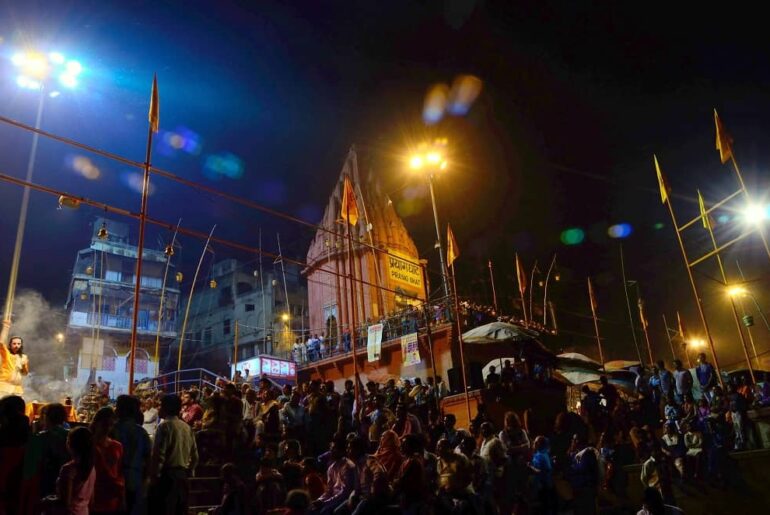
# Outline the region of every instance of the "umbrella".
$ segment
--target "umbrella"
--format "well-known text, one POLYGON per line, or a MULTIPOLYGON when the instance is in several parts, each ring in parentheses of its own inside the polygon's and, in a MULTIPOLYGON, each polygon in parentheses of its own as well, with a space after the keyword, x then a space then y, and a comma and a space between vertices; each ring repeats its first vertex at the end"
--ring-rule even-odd
POLYGON ((463 334, 463 341, 467 358, 471 361, 482 363, 487 363, 493 360, 498 360, 503 356, 516 356, 525 360, 538 362, 549 365, 553 364, 555 360, 552 352, 536 339, 537 333, 513 324, 501 322, 494 322, 472 329, 463 334))
POLYGON ((562 378, 571 385, 579 385, 599 381, 600 374, 588 371, 574 371, 576 370, 568 371, 559 369, 555 373, 556 376, 562 378))
POLYGON ((619 360, 613 360, 605 363, 605 370, 624 370, 628 369, 632 367, 637 367, 641 365, 639 361, 619 360))
POLYGON ((531 340, 536 337, 538 333, 513 324, 502 322, 493 322, 475 328, 468 331, 463 334, 463 343, 470 344, 498 343, 505 341, 522 341, 531 340))
POLYGON ((565 353, 557 356, 558 364, 557 368, 565 370, 579 370, 594 371, 600 369, 602 365, 598 362, 582 354, 576 353, 565 353))

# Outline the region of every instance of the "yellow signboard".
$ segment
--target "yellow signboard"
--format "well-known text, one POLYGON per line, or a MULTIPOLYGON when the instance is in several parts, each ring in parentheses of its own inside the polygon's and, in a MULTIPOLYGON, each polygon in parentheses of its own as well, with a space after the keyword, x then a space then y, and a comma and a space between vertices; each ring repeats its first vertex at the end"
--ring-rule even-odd
POLYGON ((411 257, 391 251, 386 257, 388 261, 388 276, 392 284, 400 285, 406 287, 411 291, 420 294, 423 292, 423 280, 421 267, 417 263, 417 258, 411 257))

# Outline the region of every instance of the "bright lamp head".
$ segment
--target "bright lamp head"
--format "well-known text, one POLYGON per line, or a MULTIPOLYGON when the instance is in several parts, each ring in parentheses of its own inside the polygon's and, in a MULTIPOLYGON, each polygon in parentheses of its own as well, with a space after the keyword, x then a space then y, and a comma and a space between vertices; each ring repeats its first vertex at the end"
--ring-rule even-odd
POLYGON ((76 77, 68 73, 62 73, 59 77, 59 81, 62 86, 72 89, 76 87, 78 83, 76 77))
POLYGON ((767 208, 761 205, 757 204, 750 204, 744 209, 743 214, 744 219, 747 223, 752 224, 759 224, 768 219, 768 215, 767 208))

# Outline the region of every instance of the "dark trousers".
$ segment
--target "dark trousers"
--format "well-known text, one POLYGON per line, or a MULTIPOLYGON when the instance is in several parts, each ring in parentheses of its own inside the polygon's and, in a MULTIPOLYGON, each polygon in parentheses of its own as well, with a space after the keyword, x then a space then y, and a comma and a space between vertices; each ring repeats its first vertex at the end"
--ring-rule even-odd
POLYGON ((163 470, 159 479, 150 489, 149 500, 149 514, 154 515, 187 515, 188 509, 189 488, 188 475, 187 470, 182 468, 171 468, 163 470))

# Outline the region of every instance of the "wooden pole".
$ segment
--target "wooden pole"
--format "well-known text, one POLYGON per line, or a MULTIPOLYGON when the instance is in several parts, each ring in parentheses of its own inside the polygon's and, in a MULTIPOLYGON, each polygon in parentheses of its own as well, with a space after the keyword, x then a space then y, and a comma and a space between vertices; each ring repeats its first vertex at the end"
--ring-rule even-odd
POLYGON ((468 387, 466 373, 464 350, 464 344, 462 336, 462 329, 460 319, 459 303, 455 275, 455 267, 453 262, 450 266, 452 279, 452 289, 454 301, 456 325, 457 327, 457 334, 460 352, 462 377, 465 400, 469 424, 472 420, 468 387))
POLYGON ((237 370, 238 358, 239 331, 239 326, 237 318, 234 323, 234 343, 233 364, 234 375, 237 370))
POLYGON ((624 255, 622 243, 621 241, 619 245, 620 252, 621 270, 624 289, 630 326, 632 333, 632 338, 639 361, 642 366, 643 362, 639 345, 637 340, 637 336, 635 330, 631 308, 630 299, 628 291, 628 282, 626 277, 624 255))
POLYGON ((162 286, 161 290, 158 317, 158 328, 156 334, 155 351, 155 355, 154 357, 158 367, 157 375, 160 375, 159 357, 160 335, 162 330, 162 326, 164 303, 168 272, 170 265, 171 258, 173 255, 175 242, 179 227, 181 223, 181 219, 180 217, 172 237, 172 241, 169 248, 171 251, 167 251, 167 255, 162 286))
POLYGON ((139 216, 139 235, 137 247, 137 258, 132 321, 132 328, 130 340, 129 363, 129 380, 128 389, 129 395, 134 393, 135 358, 137 342, 138 320, 142 272, 145 231, 150 178, 151 158, 154 130, 152 121, 148 127, 148 132, 142 184, 142 194, 140 211, 139 216))
POLYGON ((672 359, 676 360, 677 358, 676 354, 671 337, 665 314, 662 315, 667 338, 672 354, 672 359))
POLYGON ((493 297, 493 303, 496 315, 499 316, 497 297, 496 293, 494 277, 492 261, 488 259, 488 267, 490 275, 490 279, 493 297))
POLYGON ((724 387, 721 371, 716 353, 714 344, 702 304, 702 300, 695 282, 680 232, 678 226, 670 198, 665 202, 669 212, 683 259, 694 298, 705 334, 708 342, 711 355, 718 378, 719 383, 724 387))
MULTIPOLYGON (((732 313, 735 325, 739 335, 739 339, 741 343, 752 382, 752 384, 756 384, 754 372, 750 357, 746 340, 733 296, 728 294, 732 313)), ((704 217, 704 224, 709 234, 714 250, 718 250, 718 245, 708 215, 704 217)), ((727 289, 728 283, 722 259, 718 252, 716 257, 723 284, 727 289)), ((760 234, 763 234, 762 228, 759 229, 760 234)), ((741 179, 742 188, 744 186, 741 179)), ((699 197, 702 198, 698 192, 699 197)))
POLYGON ((547 300, 548 290, 548 286, 551 274, 553 269, 555 265, 557 255, 555 252, 551 262, 551 263, 548 269, 544 285, 543 306, 543 327, 545 328, 547 325, 547 313, 548 311, 547 306, 548 302, 547 300))
POLYGON ((194 274, 186 307, 179 342, 178 354, 177 371, 175 376, 176 392, 180 392, 179 375, 181 369, 184 341, 189 314, 194 291, 200 269, 206 253, 208 250, 210 241, 216 226, 215 224, 212 228, 206 241, 194 274))
MULTIPOLYGON (((355 376, 359 375, 357 358, 356 351, 357 353, 356 342, 357 338, 356 315, 354 280, 354 268, 352 246, 352 231, 353 225, 349 223, 350 219, 350 203, 346 202, 346 220, 348 244, 349 278, 351 286, 350 293, 350 305, 352 317, 351 320, 351 339, 353 367, 355 376)), ((354 397, 359 400, 359 387, 358 382, 354 382, 354 397)))
POLYGON ((587 278, 588 289, 593 321, 594 322, 595 332, 601 365, 602 370, 605 371, 604 359, 603 352, 599 330, 598 321, 596 310, 596 303, 593 289, 590 277, 587 278))
MULTIPOLYGON (((427 273, 425 264, 421 262, 421 270, 423 281, 423 291, 424 297, 423 310, 425 315, 426 329, 426 334, 428 343, 431 365, 432 374, 434 381, 434 388, 437 387, 437 380, 438 374, 436 368, 431 326, 431 317, 428 311, 430 307, 429 299, 429 295, 427 283, 427 273)), ((436 409, 440 414, 440 401, 436 392, 434 392, 434 398, 436 401, 436 409)))

